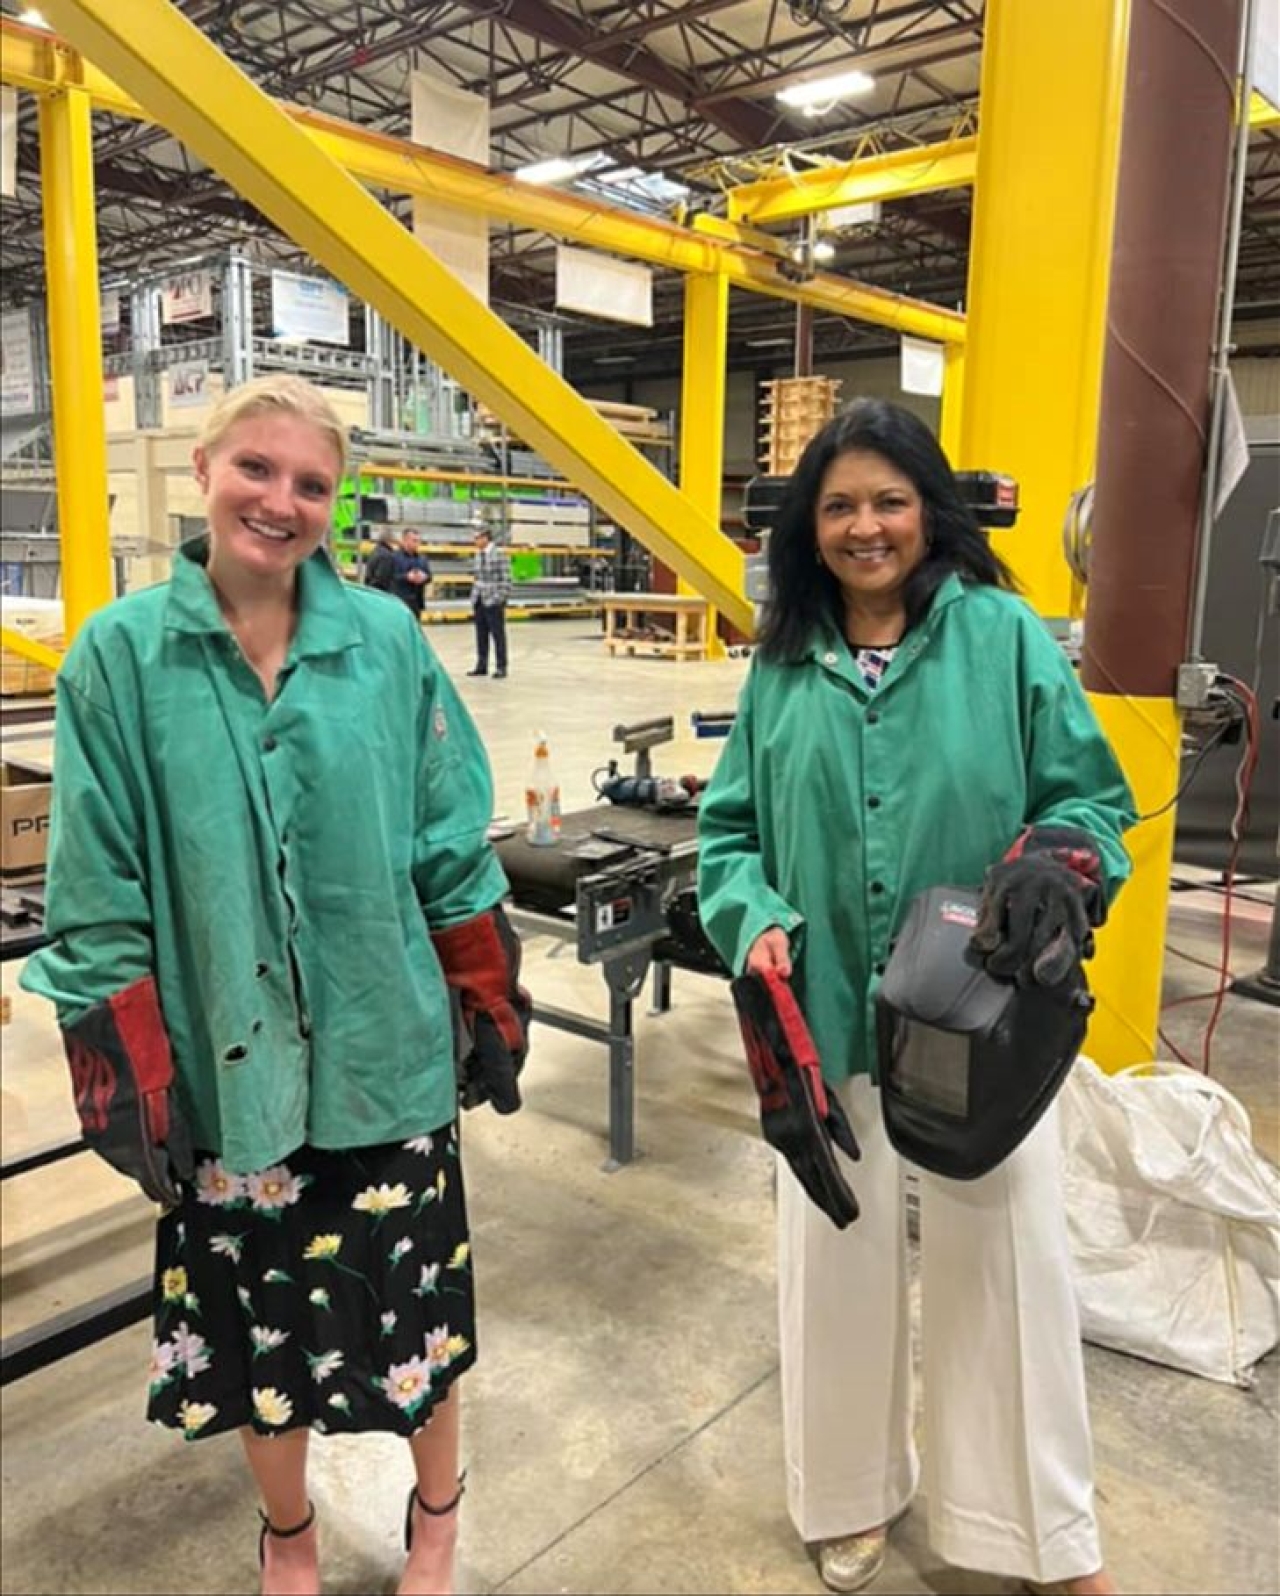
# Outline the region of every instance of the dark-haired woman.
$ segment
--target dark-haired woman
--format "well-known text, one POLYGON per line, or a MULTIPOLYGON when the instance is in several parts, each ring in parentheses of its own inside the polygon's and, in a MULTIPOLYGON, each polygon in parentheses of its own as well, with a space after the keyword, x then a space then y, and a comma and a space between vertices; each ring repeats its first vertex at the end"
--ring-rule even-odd
POLYGON ((948 461, 924 422, 889 402, 860 400, 829 423, 805 449, 769 540, 770 599, 733 730, 701 805, 699 905, 709 935, 734 972, 771 966, 790 977, 816 1041, 825 1079, 840 1095, 863 1151, 851 1178, 863 1212, 855 1225, 837 1231, 778 1160, 780 1336, 788 1506, 830 1589, 856 1591, 883 1567, 888 1529, 924 1483, 931 1545, 947 1562, 1084 1593, 1109 1593, 1094 1513, 1090 1436, 1052 1111, 1000 1167, 976 1182, 950 1182, 919 1171, 924 1470, 915 1451, 908 1257, 900 1162, 885 1139, 872 1078, 874 990, 905 908, 918 892, 941 883, 976 886, 1028 828, 1070 826, 1093 840, 1102 890, 1112 896, 1130 870, 1120 835, 1136 818, 1127 785, 1065 657, 1013 584, 960 495, 948 461))

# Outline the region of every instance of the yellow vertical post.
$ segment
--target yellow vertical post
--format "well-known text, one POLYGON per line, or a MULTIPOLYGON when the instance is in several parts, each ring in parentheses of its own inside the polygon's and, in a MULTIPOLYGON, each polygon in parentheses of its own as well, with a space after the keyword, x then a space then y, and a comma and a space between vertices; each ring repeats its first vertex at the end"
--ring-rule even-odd
POLYGON ((1128 0, 987 0, 980 92, 982 127, 978 147, 968 288, 968 331, 958 465, 1009 473, 1019 481, 1021 512, 1017 529, 994 535, 993 543, 1015 571, 1029 600, 1045 617, 1069 617, 1075 609, 1072 579, 1062 554, 1061 525, 1071 493, 1093 477, 1124 76, 1128 0))
POLYGON ((83 89, 69 88, 39 100, 42 205, 48 303, 48 324, 64 626, 68 644, 89 614, 113 598, 93 173, 90 97, 83 89))
MULTIPOLYGON (((709 274, 689 274, 685 281, 684 339, 679 444, 679 489, 712 526, 720 527, 723 469, 728 323, 728 280, 723 271, 709 274)), ((721 658, 726 650, 718 632, 717 612, 708 605, 706 620, 707 658, 721 658)), ((686 594, 693 590, 681 579, 677 590, 686 594)))
MULTIPOLYGON (((1094 477, 1129 14, 1128 0, 987 0, 981 87, 982 129, 978 152, 958 465, 1009 472, 1019 481, 1022 510, 1017 528, 992 537, 1041 615, 1062 620, 1079 613, 1080 595, 1062 552, 1061 527, 1070 494, 1094 477)), ((1098 1005, 1085 1046, 1106 1069, 1152 1058, 1154 1051, 1173 816, 1138 827, 1127 839, 1136 870, 1100 940, 1091 979, 1098 1005)), ((1132 785, 1141 814, 1166 803, 1177 783, 1179 737, 1176 711, 1170 702, 1093 695, 1092 702, 1132 785)))
POLYGON ((1133 862, 1133 874, 1099 936, 1097 955, 1088 972, 1096 1003, 1085 1044, 1086 1050, 1102 1067, 1114 1070, 1155 1057, 1176 809, 1168 804, 1178 784, 1181 740, 1180 714, 1172 699, 1091 692, 1089 700, 1124 767, 1140 814, 1164 813, 1132 829, 1124 838, 1133 862))

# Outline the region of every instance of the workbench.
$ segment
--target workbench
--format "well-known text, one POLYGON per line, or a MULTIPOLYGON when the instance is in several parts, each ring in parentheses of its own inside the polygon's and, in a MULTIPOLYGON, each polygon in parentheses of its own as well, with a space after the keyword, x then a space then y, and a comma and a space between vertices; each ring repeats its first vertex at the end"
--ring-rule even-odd
POLYGON ((604 617, 606 649, 610 654, 699 660, 707 658, 707 600, 697 595, 605 592, 597 595, 604 617), (647 622, 671 623, 673 629, 666 639, 623 636, 623 632, 642 629, 647 622))
POLYGON ((581 962, 600 965, 610 999, 607 1023, 535 1000, 534 1021, 605 1044, 608 1060, 608 1172, 620 1168, 635 1157, 635 1050, 633 1006, 652 967, 654 974, 654 1013, 670 1007, 670 979, 673 966, 719 975, 728 974, 703 933, 696 912, 696 809, 667 811, 601 804, 563 816, 560 843, 549 847, 532 847, 521 831, 494 837, 494 844, 512 887, 511 919, 526 934, 546 934, 574 944, 581 962))

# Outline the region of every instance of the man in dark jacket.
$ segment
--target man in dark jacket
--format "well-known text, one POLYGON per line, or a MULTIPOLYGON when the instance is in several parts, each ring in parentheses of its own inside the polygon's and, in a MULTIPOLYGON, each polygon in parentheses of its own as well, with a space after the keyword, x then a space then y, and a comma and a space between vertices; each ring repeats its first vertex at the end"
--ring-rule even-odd
POLYGON ((406 604, 417 616, 421 617, 427 589, 431 581, 431 568, 425 555, 420 552, 420 538, 416 530, 406 529, 401 538, 400 549, 394 554, 394 565, 390 590, 406 604))

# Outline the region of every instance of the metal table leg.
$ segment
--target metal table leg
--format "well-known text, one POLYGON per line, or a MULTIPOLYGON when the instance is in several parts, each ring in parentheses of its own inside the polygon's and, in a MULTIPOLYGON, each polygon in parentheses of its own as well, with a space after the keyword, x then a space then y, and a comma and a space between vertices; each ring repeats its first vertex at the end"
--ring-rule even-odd
POLYGON ((667 1013, 671 1007, 672 964, 665 960, 656 960, 653 967, 653 981, 651 991, 651 1004, 648 1012, 652 1015, 667 1013))

